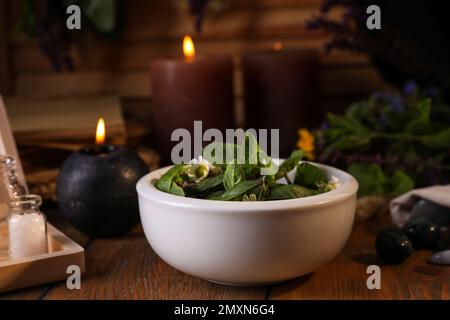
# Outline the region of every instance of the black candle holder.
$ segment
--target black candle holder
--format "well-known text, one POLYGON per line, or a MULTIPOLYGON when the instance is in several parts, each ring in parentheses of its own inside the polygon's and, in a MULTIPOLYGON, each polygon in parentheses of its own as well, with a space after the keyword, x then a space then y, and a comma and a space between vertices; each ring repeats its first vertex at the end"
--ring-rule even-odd
POLYGON ((148 173, 148 168, 138 155, 128 147, 121 147, 107 144, 86 147, 70 155, 63 164, 57 180, 57 189, 58 203, 61 211, 76 228, 88 235, 94 237, 110 237, 119 235, 128 231, 139 222, 139 212, 137 196, 135 187, 139 178, 148 173))

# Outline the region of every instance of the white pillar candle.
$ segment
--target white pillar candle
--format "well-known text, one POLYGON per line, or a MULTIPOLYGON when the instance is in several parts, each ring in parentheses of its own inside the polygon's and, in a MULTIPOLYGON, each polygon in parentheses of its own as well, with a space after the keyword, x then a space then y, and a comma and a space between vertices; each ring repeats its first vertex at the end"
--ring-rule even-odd
POLYGON ((26 214, 17 214, 13 215, 8 219, 9 239, 9 244, 10 256, 15 259, 20 258, 24 258, 36 255, 47 253, 48 249, 47 246, 46 223, 45 218, 42 214, 36 213, 30 213, 26 214))

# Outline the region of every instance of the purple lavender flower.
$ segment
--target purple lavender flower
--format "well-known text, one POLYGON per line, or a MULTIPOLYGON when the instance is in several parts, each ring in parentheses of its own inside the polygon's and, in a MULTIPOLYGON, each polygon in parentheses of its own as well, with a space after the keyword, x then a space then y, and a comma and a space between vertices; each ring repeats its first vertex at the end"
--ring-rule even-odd
POLYGON ((406 83, 403 88, 403 91, 405 95, 411 95, 415 93, 417 89, 417 87, 416 82, 411 80, 406 83))
POLYGON ((388 92, 375 92, 373 95, 374 98, 380 101, 387 103, 391 108, 391 110, 397 113, 402 112, 404 111, 404 107, 403 100, 399 95, 388 92))

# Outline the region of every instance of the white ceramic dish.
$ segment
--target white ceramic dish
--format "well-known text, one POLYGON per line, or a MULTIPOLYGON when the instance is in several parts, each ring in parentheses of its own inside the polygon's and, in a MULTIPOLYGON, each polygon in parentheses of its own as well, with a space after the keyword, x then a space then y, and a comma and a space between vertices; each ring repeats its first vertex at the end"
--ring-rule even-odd
POLYGON ((154 250, 165 262, 177 269, 189 274, 215 282, 237 285, 258 285, 279 282, 300 276, 314 271, 327 263, 337 256, 344 246, 352 229, 358 185, 355 179, 347 173, 329 166, 315 164, 326 171, 329 178, 335 176, 340 179, 341 185, 333 191, 305 198, 287 200, 252 202, 232 202, 207 200, 181 197, 162 192, 155 188, 153 184, 169 167, 156 170, 141 178, 137 185, 141 220, 146 237, 154 250))

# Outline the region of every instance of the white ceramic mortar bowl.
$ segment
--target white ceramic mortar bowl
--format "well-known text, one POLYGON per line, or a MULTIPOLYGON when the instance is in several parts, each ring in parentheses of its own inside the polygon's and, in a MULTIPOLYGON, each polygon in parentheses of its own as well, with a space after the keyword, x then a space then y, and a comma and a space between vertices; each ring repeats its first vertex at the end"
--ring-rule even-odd
POLYGON ((197 199, 177 196, 162 192, 155 188, 153 183, 171 167, 156 170, 141 178, 137 184, 141 221, 146 236, 152 248, 167 263, 177 269, 189 274, 215 282, 237 285, 259 285, 283 281, 312 272, 326 264, 336 257, 343 248, 350 234, 353 223, 358 185, 356 180, 347 173, 329 166, 314 164, 326 171, 328 177, 337 176, 343 185, 330 192, 304 198, 286 200, 251 202, 234 202, 197 199))

